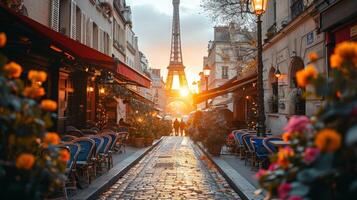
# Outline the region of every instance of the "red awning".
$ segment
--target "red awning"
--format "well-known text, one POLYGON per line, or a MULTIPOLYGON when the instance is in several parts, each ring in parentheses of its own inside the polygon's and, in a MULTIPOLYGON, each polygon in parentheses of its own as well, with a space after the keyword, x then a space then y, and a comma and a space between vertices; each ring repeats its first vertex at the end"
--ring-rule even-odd
POLYGON ((251 75, 240 79, 237 79, 237 76, 236 76, 228 81, 223 85, 219 87, 206 91, 200 94, 194 95, 194 103, 197 104, 206 100, 210 99, 229 93, 233 92, 239 88, 245 85, 253 82, 257 80, 257 76, 255 73, 251 75))
POLYGON ((149 78, 133 69, 134 68, 131 68, 122 63, 118 63, 117 66, 116 72, 121 75, 127 80, 135 82, 141 86, 148 88, 150 88, 151 84, 151 80, 149 78))
POLYGON ((102 67, 107 69, 111 71, 117 75, 120 75, 125 78, 136 83, 141 86, 146 87, 150 87, 151 82, 148 78, 121 62, 119 64, 111 57, 98 51, 83 44, 72 39, 67 36, 53 30, 35 21, 28 17, 19 14, 11 10, 0 4, 1 12, 5 12, 10 15, 11 20, 15 21, 24 25, 50 41, 51 45, 53 45, 55 49, 59 49, 65 53, 70 55, 76 59, 89 65, 93 65, 102 67))

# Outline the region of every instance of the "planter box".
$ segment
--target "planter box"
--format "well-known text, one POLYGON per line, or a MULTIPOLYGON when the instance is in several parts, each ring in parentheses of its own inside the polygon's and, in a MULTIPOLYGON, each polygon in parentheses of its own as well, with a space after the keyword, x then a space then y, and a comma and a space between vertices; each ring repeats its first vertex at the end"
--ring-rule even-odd
POLYGON ((134 141, 134 146, 138 148, 141 148, 145 146, 145 139, 143 138, 135 138, 134 141))
POLYGON ((208 147, 208 149, 209 153, 215 156, 219 156, 220 155, 222 146, 215 145, 213 146, 208 147))
POLYGON ((151 146, 153 144, 154 140, 154 138, 152 137, 147 137, 149 138, 145 138, 145 146, 151 146))

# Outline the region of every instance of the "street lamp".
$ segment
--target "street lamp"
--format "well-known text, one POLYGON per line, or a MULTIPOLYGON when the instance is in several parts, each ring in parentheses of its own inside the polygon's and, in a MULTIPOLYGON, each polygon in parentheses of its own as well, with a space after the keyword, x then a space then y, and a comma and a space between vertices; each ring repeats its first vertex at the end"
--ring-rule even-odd
MULTIPOLYGON (((208 91, 208 78, 210 74, 211 69, 210 68, 207 64, 203 69, 203 73, 205 78, 206 87, 206 91, 208 91)), ((206 99, 205 105, 206 103, 206 108, 208 108, 208 100, 206 99)))
POLYGON ((265 13, 267 6, 267 1, 269 0, 252 0, 252 6, 254 14, 257 16, 257 50, 258 67, 257 65, 258 71, 258 78, 257 82, 258 92, 258 110, 259 112, 257 130, 257 135, 265 137, 266 135, 265 119, 264 102, 264 98, 263 77, 263 72, 262 51, 262 29, 261 22, 262 24, 261 17, 263 13, 265 13))

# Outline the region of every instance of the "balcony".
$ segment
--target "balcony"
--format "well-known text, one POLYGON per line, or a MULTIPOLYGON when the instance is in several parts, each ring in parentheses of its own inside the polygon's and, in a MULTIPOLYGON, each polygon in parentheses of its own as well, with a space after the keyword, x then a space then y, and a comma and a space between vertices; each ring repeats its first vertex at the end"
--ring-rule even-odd
MULTIPOLYGON (((302 0, 293 0, 292 3, 291 8, 290 6, 291 10, 291 19, 295 19, 298 16, 303 12, 305 8, 304 1, 302 0)), ((307 4, 311 4, 312 1, 307 1, 311 3, 307 3, 307 4)))

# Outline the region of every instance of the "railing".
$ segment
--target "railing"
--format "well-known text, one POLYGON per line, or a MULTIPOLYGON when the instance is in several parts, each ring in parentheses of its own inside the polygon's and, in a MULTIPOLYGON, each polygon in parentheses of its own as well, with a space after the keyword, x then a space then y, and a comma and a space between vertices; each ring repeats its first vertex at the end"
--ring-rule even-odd
POLYGON ((305 7, 304 2, 303 0, 294 0, 292 1, 291 10, 291 19, 293 19, 300 15, 304 10, 305 7))

